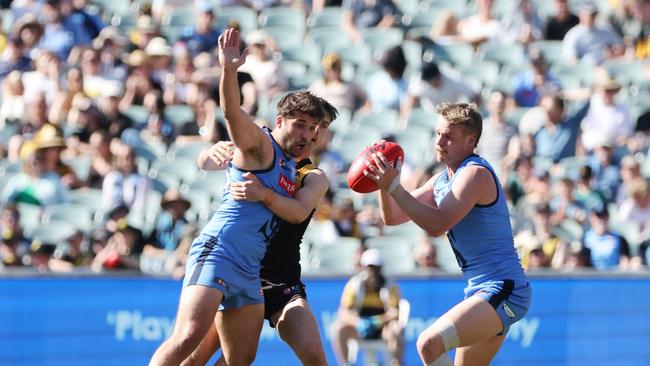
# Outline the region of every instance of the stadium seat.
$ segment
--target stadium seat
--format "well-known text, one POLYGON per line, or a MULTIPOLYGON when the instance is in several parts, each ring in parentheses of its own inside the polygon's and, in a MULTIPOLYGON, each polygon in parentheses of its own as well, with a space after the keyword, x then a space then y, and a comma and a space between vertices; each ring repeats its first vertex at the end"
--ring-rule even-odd
POLYGON ((415 12, 407 13, 402 17, 402 25, 408 29, 423 28, 427 28, 427 34, 430 32, 432 27, 436 22, 441 12, 446 9, 440 7, 434 6, 423 6, 426 8, 422 10, 419 4, 415 12))
POLYGON ((436 7, 440 8, 447 9, 453 12, 456 17, 460 19, 466 15, 468 11, 467 5, 465 1, 451 0, 422 0, 422 2, 426 4, 430 7, 436 7))
POLYGON ((317 44, 308 44, 301 44, 300 46, 291 48, 284 49, 282 52, 283 60, 297 61, 302 63, 306 66, 308 71, 321 73, 321 50, 317 44))
POLYGON ((503 66, 518 67, 524 65, 524 48, 519 44, 508 45, 495 43, 483 43, 479 48, 478 54, 480 59, 484 60, 497 62, 502 68, 503 66))
POLYGON ((404 33, 401 29, 395 28, 366 28, 361 31, 364 44, 369 48, 374 59, 379 59, 385 51, 393 47, 401 45, 404 38, 404 33))
POLYGON ((43 223, 34 228, 32 231, 28 233, 32 240, 38 241, 44 244, 53 244, 55 245, 60 243, 75 233, 75 227, 71 224, 60 222, 51 222, 49 223, 43 223))
POLYGON ((189 142, 191 143, 180 144, 182 145, 173 144, 170 146, 166 156, 168 160, 173 160, 177 158, 186 159, 191 159, 195 161, 202 150, 213 145, 207 142, 189 142))
POLYGON ((353 120, 353 124, 355 128, 364 130, 367 129, 374 129, 379 132, 395 131, 397 127, 398 112, 394 110, 386 110, 379 112, 374 112, 358 113, 353 120))
POLYGON ((414 108, 410 113, 407 119, 406 128, 411 128, 411 127, 427 129, 432 131, 435 129, 435 125, 438 118, 438 114, 434 112, 430 112, 425 110, 421 108, 414 108))
POLYGON ((63 163, 69 166, 73 171, 76 177, 81 181, 87 181, 92 163, 92 158, 88 155, 81 155, 70 159, 63 159, 63 163))
POLYGON ((331 52, 331 50, 345 46, 350 45, 351 41, 346 35, 342 34, 339 28, 315 28, 308 31, 306 41, 308 43, 313 43, 319 46, 322 51, 323 55, 331 52))
POLYGON ((295 78, 299 79, 305 77, 307 73, 307 66, 303 63, 299 61, 286 60, 282 60, 281 63, 282 68, 286 76, 290 79, 295 78))
POLYGON ((131 105, 123 111, 124 116, 125 115, 135 122, 136 125, 141 124, 146 124, 149 117, 149 112, 144 106, 138 105, 131 105))
POLYGON ((394 226, 388 226, 384 228, 384 234, 386 235, 402 237, 405 240, 415 243, 418 239, 424 232, 418 225, 411 221, 398 225, 394 226))
POLYGON ((515 126, 518 126, 522 118, 530 109, 531 108, 523 107, 516 107, 507 111, 505 117, 507 122, 515 126))
POLYGON ((89 234, 93 227, 93 214, 91 209, 80 204, 64 203, 66 204, 58 204, 50 205, 44 208, 41 218, 41 222, 47 224, 61 222, 73 225, 76 229, 89 234))
POLYGON ((178 127, 182 126, 187 123, 194 122, 195 120, 195 113, 192 107, 188 105, 184 104, 176 104, 174 105, 169 105, 165 107, 164 112, 165 119, 173 125, 178 127))
POLYGON ((536 48, 540 50, 546 60, 549 64, 563 63, 564 61, 562 50, 562 41, 556 40, 540 40, 532 42, 529 48, 536 48))
POLYGON ((282 53, 286 50, 294 48, 299 47, 304 43, 304 33, 298 31, 288 27, 274 26, 276 27, 267 27, 260 29, 263 31, 270 37, 272 38, 279 49, 282 53))
POLYGON ((307 20, 307 24, 309 28, 334 28, 341 29, 342 25, 343 9, 340 7, 326 7, 320 11, 316 13, 312 13, 307 20))
POLYGON ((379 249, 384 259, 384 270, 386 274, 393 275, 400 273, 408 273, 415 269, 414 257, 412 252, 415 242, 411 241, 400 236, 386 235, 369 238, 365 241, 368 248, 375 248, 379 249))
POLYGON ((193 6, 182 6, 178 7, 173 7, 171 11, 168 16, 163 17, 161 21, 161 25, 166 27, 168 26, 181 28, 188 27, 193 27, 196 22, 196 18, 197 14, 193 6))
POLYGON ((152 178, 160 178, 168 175, 176 177, 183 183, 188 183, 193 181, 198 175, 198 169, 195 162, 195 159, 178 157, 172 161, 166 160, 159 160, 154 162, 149 175, 152 178))
POLYGON ((277 7, 272 7, 263 9, 259 17, 259 24, 261 28, 277 27, 288 28, 295 34, 304 35, 306 27, 306 16, 304 12, 295 8, 289 7, 279 6, 277 7))
POLYGON ((422 61, 423 50, 422 45, 418 42, 410 40, 406 40, 402 42, 402 47, 405 57, 410 68, 415 69, 419 69, 421 65, 422 61))
POLYGON ((28 236, 34 229, 40 225, 40 219, 42 211, 42 207, 35 205, 23 203, 16 203, 16 207, 20 215, 20 226, 28 236))
POLYGON ((437 62, 442 61, 448 62, 458 67, 468 66, 472 64, 475 58, 474 51, 471 45, 462 43, 463 44, 445 45, 427 45, 425 50, 433 56, 433 60, 437 62))
POLYGON ((461 68, 460 72, 463 76, 474 79, 478 81, 482 84, 482 87, 491 88, 495 85, 499 78, 499 65, 496 61, 482 60, 478 60, 469 65, 461 68))
POLYGON ((361 241, 353 237, 338 237, 335 243, 329 244, 317 245, 312 248, 313 258, 312 266, 320 271, 327 271, 328 273, 351 274, 354 270, 356 253, 361 245, 361 241))
POLYGON ((251 8, 243 6, 227 6, 219 9, 216 21, 216 26, 223 29, 227 28, 228 24, 233 21, 237 21, 244 36, 251 31, 257 29, 257 12, 251 8))
POLYGON ((70 204, 83 206, 90 210, 93 215, 99 214, 103 214, 102 198, 103 194, 101 189, 95 188, 82 188, 80 189, 70 190, 68 194, 68 201, 70 204))
POLYGON ((332 52, 338 54, 343 62, 344 66, 350 65, 356 70, 363 67, 372 61, 371 49, 367 46, 363 44, 358 45, 356 44, 349 44, 347 45, 338 46, 334 46, 327 52, 332 52))

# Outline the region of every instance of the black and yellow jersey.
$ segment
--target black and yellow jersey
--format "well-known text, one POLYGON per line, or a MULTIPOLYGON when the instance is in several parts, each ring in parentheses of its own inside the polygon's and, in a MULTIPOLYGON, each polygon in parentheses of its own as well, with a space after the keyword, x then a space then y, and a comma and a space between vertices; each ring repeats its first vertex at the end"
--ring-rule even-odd
MULTIPOLYGON (((282 221, 276 235, 271 240, 261 264, 260 276, 262 280, 279 283, 297 283, 300 279, 301 270, 300 263, 300 244, 307 227, 315 211, 312 211, 308 217, 302 222, 297 224, 282 221)), ((318 168, 313 163, 310 159, 304 159, 296 163, 296 185, 298 190, 302 188, 307 175, 318 168)))

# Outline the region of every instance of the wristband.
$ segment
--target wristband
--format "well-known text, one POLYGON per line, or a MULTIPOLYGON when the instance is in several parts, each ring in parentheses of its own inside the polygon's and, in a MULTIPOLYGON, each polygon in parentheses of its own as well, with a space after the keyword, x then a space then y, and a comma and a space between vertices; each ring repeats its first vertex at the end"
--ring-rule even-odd
POLYGON ((267 207, 271 206, 275 200, 277 198, 275 194, 272 190, 267 188, 265 192, 264 197, 262 201, 267 207))
POLYGON ((393 193, 400 185, 400 175, 397 175, 393 180, 390 185, 389 184, 388 191, 389 193, 393 193))

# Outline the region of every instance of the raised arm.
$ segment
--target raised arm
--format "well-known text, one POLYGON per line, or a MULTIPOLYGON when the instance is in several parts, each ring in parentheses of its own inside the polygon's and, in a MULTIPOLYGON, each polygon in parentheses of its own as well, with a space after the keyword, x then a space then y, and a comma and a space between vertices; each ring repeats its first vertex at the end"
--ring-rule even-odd
POLYGON ((230 186, 231 196, 237 200, 260 201, 266 205, 273 213, 285 220, 292 223, 300 223, 307 219, 325 194, 329 186, 325 173, 317 169, 309 173, 305 178, 303 187, 297 191, 295 198, 284 197, 276 194, 271 190, 263 186, 252 173, 245 173, 244 177, 248 180, 243 182, 232 182, 230 186))
MULTIPOLYGON (((225 31, 219 38, 219 59, 222 69, 219 92, 220 94, 220 105, 226 119, 228 131, 231 139, 236 147, 245 154, 249 152, 256 153, 262 153, 271 151, 262 151, 266 141, 268 140, 263 131, 256 125, 251 117, 244 111, 240 108, 240 93, 237 80, 237 71, 240 66, 244 64, 248 53, 247 49, 240 53, 240 36, 237 30, 230 28, 225 31)), ((269 142, 268 149, 272 148, 269 142)))

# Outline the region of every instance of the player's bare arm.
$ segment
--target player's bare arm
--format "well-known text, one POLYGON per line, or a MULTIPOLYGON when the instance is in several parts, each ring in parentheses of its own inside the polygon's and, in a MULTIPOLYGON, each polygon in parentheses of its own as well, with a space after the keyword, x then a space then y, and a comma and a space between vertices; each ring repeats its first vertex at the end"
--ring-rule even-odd
POLYGON ((260 127, 255 124, 253 120, 240 106, 240 94, 237 81, 237 69, 245 63, 248 50, 240 51, 240 35, 238 31, 232 28, 226 30, 219 38, 219 59, 222 69, 222 74, 220 80, 220 104, 226 119, 227 129, 231 139, 237 148, 233 158, 235 165, 245 169, 267 168, 273 158, 273 148, 271 142, 260 127))
MULTIPOLYGON (((380 190, 378 191, 380 214, 385 225, 392 226, 401 224, 411 220, 408 216, 395 201, 387 190, 380 190)), ((436 180, 440 173, 438 173, 428 180, 426 183, 412 191, 409 193, 417 200, 433 207, 437 207, 434 198, 434 193, 432 189, 432 183, 436 180)))
MULTIPOLYGON (((399 185, 389 193, 405 214, 413 220, 419 226, 434 236, 439 236, 443 234, 465 217, 476 204, 488 204, 496 199, 496 188, 493 176, 485 167, 473 166, 459 172, 452 186, 451 191, 445 198, 438 207, 420 201, 399 185)), ((397 169, 393 167, 380 155, 375 155, 374 159, 377 167, 368 164, 369 177, 375 179, 380 190, 388 192, 393 179, 398 175, 397 169)))
POLYGON ((321 170, 315 169, 306 176, 303 187, 299 189, 294 198, 285 197, 278 195, 271 190, 263 186, 252 173, 245 173, 244 177, 248 180, 243 182, 234 182, 230 184, 230 189, 232 197, 237 200, 260 201, 264 203, 273 213, 285 220, 292 223, 299 223, 304 221, 310 214, 318 204, 328 189, 329 183, 325 175, 321 170))
POLYGON ((197 157, 197 165, 200 169, 208 171, 221 170, 225 170, 234 153, 234 144, 229 141, 220 141, 215 144, 202 150, 197 157))

